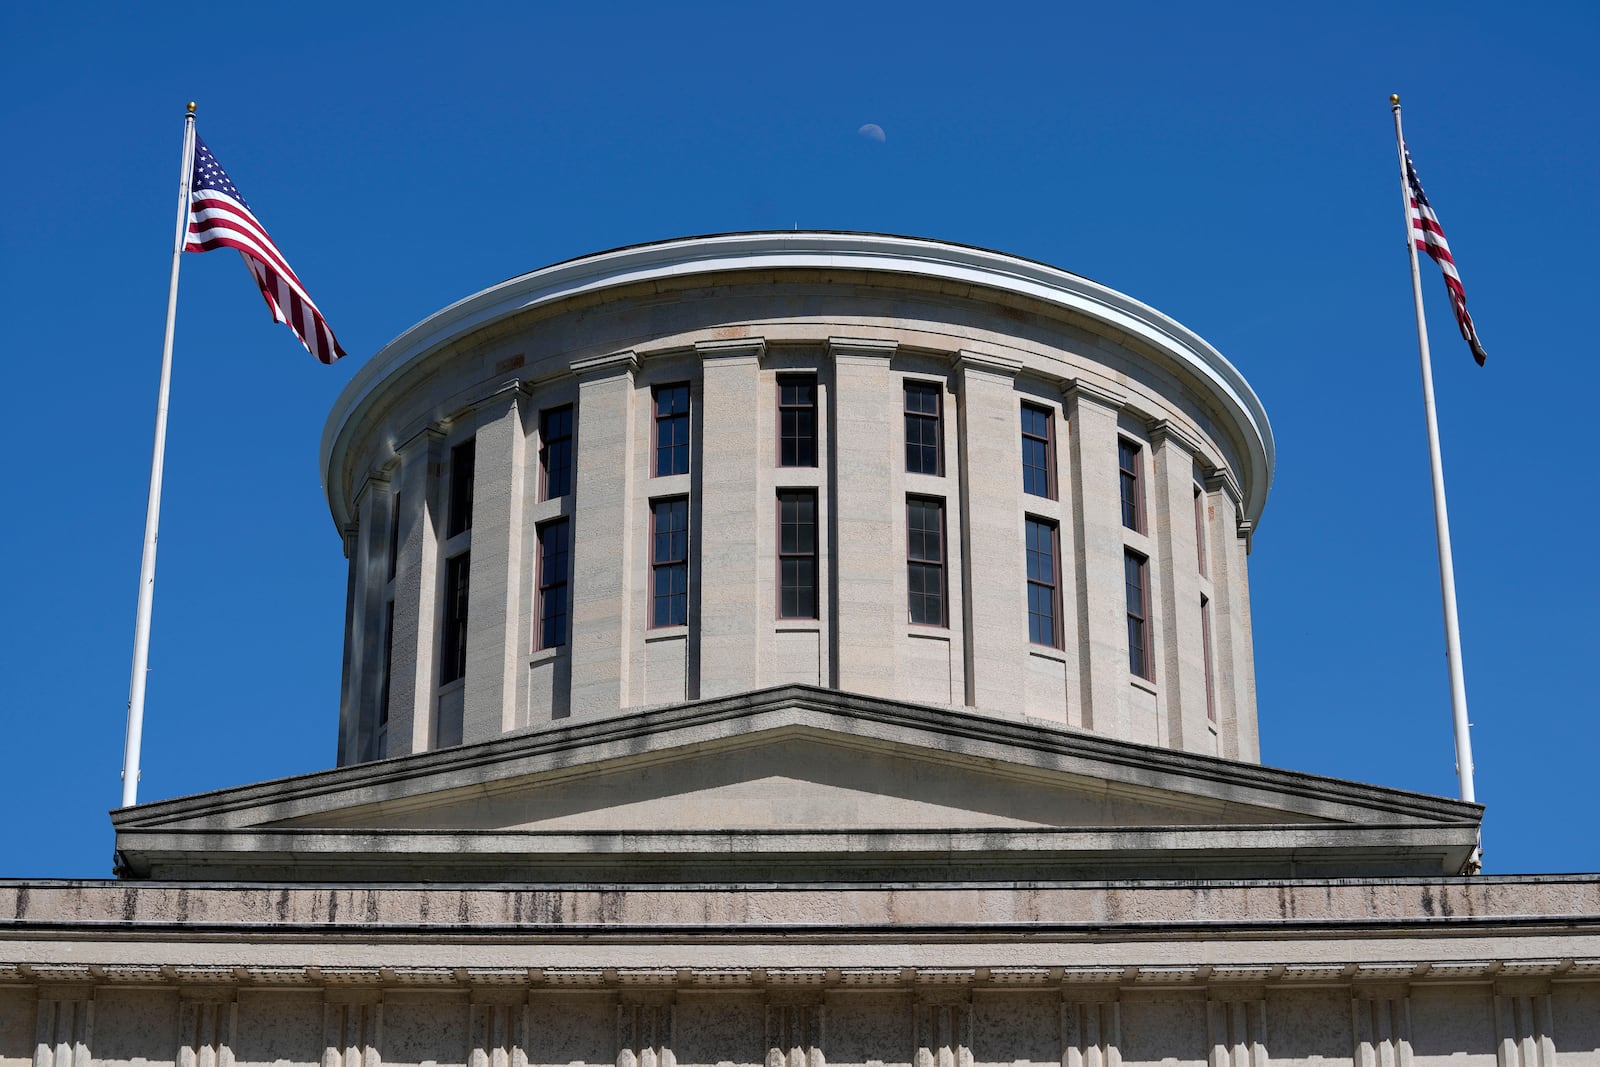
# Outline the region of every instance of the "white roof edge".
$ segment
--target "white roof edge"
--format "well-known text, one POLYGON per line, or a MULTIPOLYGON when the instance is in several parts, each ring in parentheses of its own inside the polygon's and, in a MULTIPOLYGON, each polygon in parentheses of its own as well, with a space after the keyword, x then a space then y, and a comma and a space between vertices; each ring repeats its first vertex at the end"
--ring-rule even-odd
POLYGON ((334 495, 333 464, 349 424, 368 407, 383 385, 409 364, 479 328, 513 314, 601 290, 678 275, 771 269, 829 269, 874 271, 955 281, 1031 297, 1087 315, 1169 354, 1210 385, 1243 432, 1250 462, 1264 477, 1249 479, 1244 517, 1258 522, 1272 478, 1275 460, 1274 438, 1264 407, 1239 371, 1203 338, 1171 318, 1121 292, 1058 268, 999 252, 927 239, 876 234, 815 231, 774 231, 683 238, 601 252, 534 270, 466 297, 410 327, 371 357, 340 392, 325 424, 318 461, 336 520, 343 510, 334 495))

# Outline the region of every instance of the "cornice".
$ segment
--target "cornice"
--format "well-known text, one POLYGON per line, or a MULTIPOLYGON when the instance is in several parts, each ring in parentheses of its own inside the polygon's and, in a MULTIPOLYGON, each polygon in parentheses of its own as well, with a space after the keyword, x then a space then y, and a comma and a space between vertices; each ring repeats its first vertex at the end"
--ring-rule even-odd
POLYGON ((1002 377, 1014 379, 1020 372, 1023 365, 1021 360, 1009 357, 980 353, 964 349, 957 352, 953 364, 964 371, 976 371, 1002 377))
POLYGON ((696 352, 702 360, 746 360, 759 361, 765 354, 767 345, 764 337, 723 339, 695 342, 694 347, 696 352))
POLYGON ((1100 386, 1081 378, 1070 378, 1063 382, 1061 389, 1064 400, 1086 400, 1113 411, 1121 411, 1128 403, 1128 398, 1125 394, 1100 386))
POLYGON ((624 373, 632 374, 637 373, 639 366, 638 357, 632 349, 573 361, 570 366, 571 372, 579 377, 581 381, 609 377, 624 373))
POLYGON ((898 342, 894 340, 839 337, 835 336, 828 339, 828 355, 836 361, 874 361, 891 359, 898 351, 898 342))

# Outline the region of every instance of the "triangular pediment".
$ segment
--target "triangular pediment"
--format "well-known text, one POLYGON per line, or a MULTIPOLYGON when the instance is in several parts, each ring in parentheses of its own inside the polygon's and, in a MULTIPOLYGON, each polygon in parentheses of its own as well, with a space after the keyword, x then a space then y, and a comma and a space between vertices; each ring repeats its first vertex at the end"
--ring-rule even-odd
POLYGON ((1206 871, 1300 871, 1331 862, 1353 869, 1448 866, 1473 839, 1479 809, 1471 805, 1116 741, 1056 726, 801 687, 784 688, 538 729, 488 742, 144 806, 117 813, 118 847, 129 870, 169 877, 207 876, 397 878, 605 880, 621 878, 770 879, 804 866, 813 877, 914 877, 931 869, 963 877, 1193 876, 1206 871))
POLYGON ((1332 821, 1308 814, 1024 765, 1008 764, 804 726, 779 726, 756 733, 597 762, 583 762, 490 783, 306 815, 272 824, 279 826, 396 830, 659 831, 943 829, 1218 825, 1332 821))

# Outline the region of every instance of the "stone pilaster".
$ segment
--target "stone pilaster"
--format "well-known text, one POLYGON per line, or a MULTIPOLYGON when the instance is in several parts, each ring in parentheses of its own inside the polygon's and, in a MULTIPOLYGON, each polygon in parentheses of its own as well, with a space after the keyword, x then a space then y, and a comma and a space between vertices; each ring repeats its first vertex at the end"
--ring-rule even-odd
POLYGON ((1266 1042, 1266 1011, 1264 993, 1258 986, 1236 989, 1223 988, 1210 991, 1207 1004, 1208 1067, 1269 1067, 1266 1042))
POLYGON ((1412 1067, 1410 999, 1405 985, 1358 986, 1352 990, 1351 1012, 1354 1067, 1412 1067))
POLYGON ((761 522, 773 523, 773 494, 761 492, 761 460, 772 451, 759 445, 761 413, 772 406, 772 397, 761 395, 759 359, 766 346, 760 338, 697 343, 696 348, 702 360, 702 461, 699 480, 700 545, 699 694, 704 699, 759 687, 761 673, 759 631, 770 628, 775 606, 754 596, 764 570, 772 570, 773 560, 763 558, 759 550, 761 522))
POLYGON ((469 1045, 466 1058, 466 1067, 527 1067, 529 1040, 529 1007, 526 993, 518 988, 474 990, 469 1006, 469 1045))
POLYGON ((381 990, 374 988, 331 988, 325 993, 322 1067, 380 1067, 384 1003, 381 990))
POLYGON ((95 1008, 93 987, 86 983, 68 985, 44 985, 37 991, 33 1067, 91 1067, 93 1044, 95 1008))
POLYGON ((883 414, 899 403, 900 392, 889 368, 895 342, 832 338, 828 350, 834 362, 834 402, 830 411, 829 483, 832 493, 830 542, 835 548, 833 604, 835 611, 832 684, 850 691, 883 696, 895 695, 896 635, 905 629, 906 603, 897 594, 896 574, 904 568, 905 546, 896 543, 894 514, 904 507, 903 500, 896 500, 894 471, 904 462, 897 416, 891 415, 887 433, 883 414))
POLYGON ((635 615, 632 592, 634 577, 633 536, 634 382, 638 363, 632 351, 574 363, 579 380, 578 424, 575 493, 583 508, 574 518, 571 623, 571 712, 575 716, 609 715, 630 704, 628 684, 635 615))
POLYGON ((1500 979, 1495 985, 1493 1009, 1497 1050, 1497 1067, 1557 1067, 1552 1006, 1548 980, 1533 978, 1500 979))
MULTIPOLYGON (((1012 714, 1022 709, 1025 673, 1018 669, 1019 652, 1028 644, 1025 555, 1022 542, 1021 463, 1019 401, 1014 385, 1020 362, 962 351, 957 363, 960 398, 959 413, 960 529, 949 532, 961 540, 964 577, 966 704, 986 710, 1012 714)), ((954 524, 958 516, 947 514, 947 523, 954 524)))
POLYGON ((466 674, 462 740, 467 743, 492 739, 515 727, 520 664, 527 642, 520 630, 523 597, 530 595, 527 578, 522 574, 527 448, 523 387, 513 383, 479 406, 474 448, 475 465, 466 674))
POLYGON ((826 1006, 818 992, 787 994, 770 994, 766 1005, 765 1022, 765 1067, 826 1067, 825 1049, 826 1037, 826 1006))
POLYGON ((1076 575, 1079 646, 1077 650, 1084 727, 1121 737, 1129 736, 1123 696, 1129 680, 1120 491, 1117 475, 1118 413, 1126 398, 1076 378, 1064 389, 1070 433, 1071 483, 1076 575))
POLYGON ((1102 991, 1082 990, 1064 994, 1059 1007, 1059 1021, 1062 1067, 1121 1067, 1121 1015, 1116 988, 1109 988, 1102 991))
POLYGON ((920 993, 912 1005, 912 1029, 914 1050, 911 1067, 973 1067, 972 1039, 973 1029, 973 1012, 970 994, 964 991, 943 995, 929 991, 920 993))
POLYGON ((387 669, 384 638, 385 596, 388 583, 388 537, 393 519, 394 495, 387 477, 370 476, 357 493, 355 504, 357 519, 351 561, 349 601, 353 614, 349 615, 348 660, 341 711, 340 751, 343 762, 361 762, 382 757, 377 730, 383 677, 387 669))
POLYGON ((176 1067, 232 1067, 234 1060, 233 1049, 237 1024, 237 1005, 234 987, 223 986, 210 988, 190 988, 181 990, 178 1023, 178 1043, 176 1067))
POLYGON ((675 1067, 674 1038, 676 1011, 673 994, 665 992, 625 994, 620 998, 617 1008, 617 1042, 616 1067, 675 1067))
POLYGON ((395 617, 391 662, 389 720, 386 735, 386 754, 393 757, 431 748, 436 655, 439 517, 441 502, 438 483, 443 454, 443 435, 437 427, 428 427, 399 446, 397 562, 392 587, 395 617))
POLYGON ((1150 427, 1153 476, 1149 489, 1150 533, 1157 547, 1159 583, 1151 599, 1159 598, 1157 648, 1162 664, 1160 676, 1165 682, 1157 696, 1163 715, 1163 745, 1178 750, 1215 754, 1206 705, 1206 673, 1200 602, 1202 594, 1194 512, 1194 465, 1199 443, 1167 420, 1159 420, 1150 427))
POLYGON ((1239 497, 1236 484, 1224 471, 1217 471, 1206 478, 1206 503, 1211 552, 1209 562, 1213 592, 1212 639, 1218 709, 1219 755, 1249 761, 1259 761, 1252 642, 1246 557, 1251 524, 1238 520, 1239 497))

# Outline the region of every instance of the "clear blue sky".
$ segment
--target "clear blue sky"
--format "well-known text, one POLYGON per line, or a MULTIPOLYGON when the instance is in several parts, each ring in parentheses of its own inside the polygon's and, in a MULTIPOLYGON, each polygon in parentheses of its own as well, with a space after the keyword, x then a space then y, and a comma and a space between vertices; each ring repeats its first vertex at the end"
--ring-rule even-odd
POLYGON ((1278 469, 1251 561, 1263 757, 1274 765, 1450 796, 1456 791, 1423 424, 1388 94, 1402 93, 1412 153, 1453 245, 1490 362, 1480 371, 1455 333, 1437 271, 1425 264, 1489 871, 1600 871, 1592 789, 1600 750, 1596 534, 1596 189, 1600 187, 1600 10, 1592 4, 1357 4, 905 4, 500 6, 286 4, 182 9, 129 4, 10 4, 0 18, 0 102, 10 162, 0 174, 9 454, 1 557, 10 561, 0 655, 0 875, 99 877, 109 872, 149 456, 185 100, 198 99, 200 130, 285 251, 352 355, 333 369, 318 366, 267 313, 234 254, 184 257, 141 799, 158 799, 329 767, 334 759, 345 568, 315 464, 321 423, 339 389, 371 353, 419 318, 503 278, 591 250, 687 234, 793 226, 888 231, 973 243, 1044 260, 1126 291, 1192 326, 1238 365, 1263 399, 1277 435, 1278 469))

